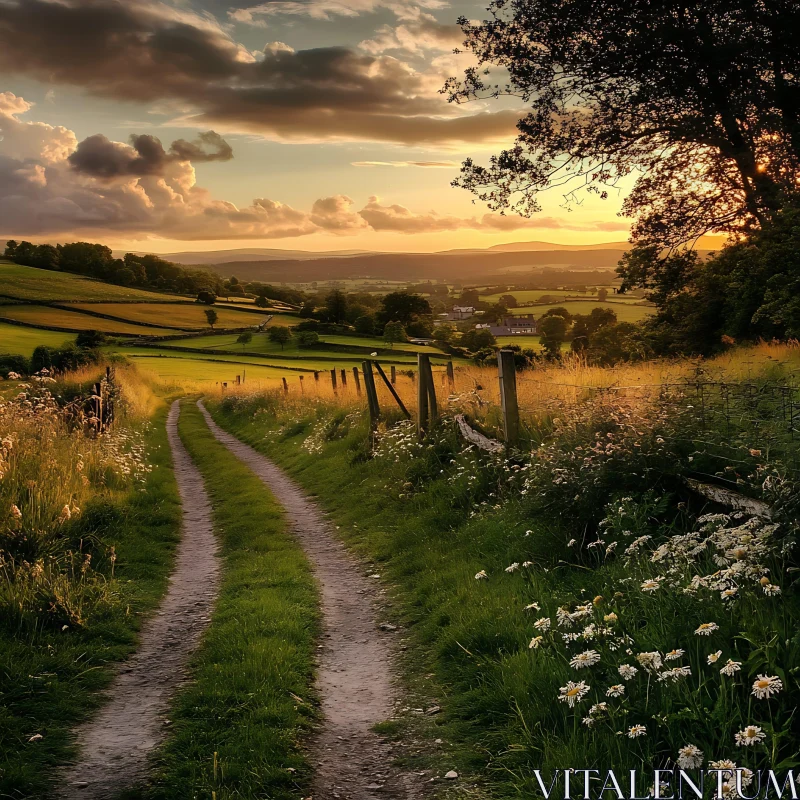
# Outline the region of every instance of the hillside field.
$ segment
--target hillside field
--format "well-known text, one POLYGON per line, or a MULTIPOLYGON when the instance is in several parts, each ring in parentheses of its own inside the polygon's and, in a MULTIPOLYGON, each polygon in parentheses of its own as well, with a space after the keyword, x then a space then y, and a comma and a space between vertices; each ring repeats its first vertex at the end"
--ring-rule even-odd
POLYGON ((43 345, 53 348, 59 348, 75 340, 75 336, 67 333, 22 327, 0 322, 0 353, 7 354, 22 355, 29 358, 38 345, 43 345))
POLYGON ((0 295, 8 297, 45 302, 60 301, 80 301, 91 302, 114 301, 147 301, 160 302, 188 299, 175 295, 163 294, 115 285, 73 274, 18 265, 0 258, 0 295))
MULTIPOLYGON (((218 316, 218 321, 215 326, 219 328, 239 328, 256 326, 265 320, 270 313, 255 313, 217 306, 184 303, 178 304, 163 304, 133 303, 129 304, 77 303, 77 308, 109 315, 122 319, 146 323, 156 326, 160 324, 187 330, 198 329, 205 329, 209 327, 204 311, 208 308, 214 308, 218 316)), ((296 324, 300 319, 292 317, 293 321, 282 321, 282 324, 296 324)))
MULTIPOLYGON (((168 335, 175 332, 168 329, 151 326, 137 325, 126 322, 104 319, 84 314, 62 307, 25 304, 0 305, 0 318, 7 318, 34 325, 77 330, 95 330, 115 334, 154 335, 168 335)), ((115 306, 120 312, 124 314, 125 305, 115 306)))

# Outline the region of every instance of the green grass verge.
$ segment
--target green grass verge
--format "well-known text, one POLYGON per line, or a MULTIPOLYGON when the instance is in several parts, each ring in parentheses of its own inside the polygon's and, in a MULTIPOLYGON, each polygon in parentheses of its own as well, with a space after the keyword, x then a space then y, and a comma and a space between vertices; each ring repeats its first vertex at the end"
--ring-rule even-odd
POLYGON ((280 507, 259 478, 213 438, 195 404, 184 402, 179 425, 180 436, 201 471, 214 506, 214 525, 221 542, 223 572, 220 595, 211 624, 191 665, 192 684, 178 696, 171 714, 171 737, 158 755, 155 784, 147 796, 156 800, 193 797, 248 798, 297 799, 308 785, 309 769, 300 745, 314 718, 313 663, 318 626, 317 593, 309 564, 298 542, 289 533, 280 507))
POLYGON ((99 692, 108 685, 114 674, 113 665, 133 653, 142 619, 152 610, 165 591, 180 527, 180 507, 166 435, 164 409, 158 413, 148 436, 149 460, 153 467, 142 492, 137 487, 118 498, 99 501, 86 508, 80 522, 89 535, 96 531, 117 549, 114 587, 118 602, 86 628, 67 632, 41 630, 31 637, 20 638, 17 632, 0 627, 0 798, 52 797, 51 789, 55 768, 72 754, 71 729, 99 707, 99 692), (29 741, 38 734, 44 738, 29 741))
POLYGON ((44 345, 56 349, 60 348, 71 342, 75 342, 75 334, 24 327, 0 322, 0 353, 20 355, 30 357, 37 346, 44 345))

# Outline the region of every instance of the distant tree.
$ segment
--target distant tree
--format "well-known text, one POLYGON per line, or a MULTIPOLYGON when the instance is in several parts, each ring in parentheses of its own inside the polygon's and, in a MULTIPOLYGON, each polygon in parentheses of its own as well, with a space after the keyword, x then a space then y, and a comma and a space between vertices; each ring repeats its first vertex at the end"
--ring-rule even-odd
POLYGON ((291 340, 292 334, 288 327, 275 325, 269 328, 268 331, 268 337, 269 341, 276 344, 280 344, 282 351, 285 345, 291 340))
POLYGON ((426 319, 416 319, 406 326, 406 332, 408 336, 419 338, 431 338, 433 327, 430 321, 426 319))
POLYGON ((567 335, 568 323, 567 319, 560 315, 555 314, 541 317, 538 324, 538 330, 541 337, 540 342, 548 357, 553 358, 560 357, 562 343, 565 341, 567 335))
POLYGON ((60 254, 56 247, 48 244, 41 244, 34 248, 33 256, 30 265, 41 269, 58 270, 60 261, 60 254))
POLYGON ((9 240, 6 244, 6 248, 4 253, 5 257, 13 261, 15 257, 16 251, 18 244, 15 240, 9 240))
POLYGON ((343 291, 339 289, 335 289, 329 293, 325 299, 325 309, 328 321, 336 323, 340 323, 346 320, 348 302, 347 297, 343 291))
POLYGON ((589 339, 588 356, 592 362, 605 366, 646 357, 649 353, 647 346, 643 343, 640 328, 634 324, 622 322, 606 325, 600 328, 590 335, 589 339))
POLYGON ((616 313, 611 309, 594 308, 589 315, 577 315, 573 317, 571 349, 575 352, 583 352, 588 349, 591 335, 604 327, 616 324, 617 320, 616 313))
POLYGON ((126 267, 122 267, 124 268, 116 270, 113 276, 113 282, 123 286, 132 286, 135 282, 136 277, 133 272, 133 271, 126 267))
POLYGON ((311 301, 306 300, 302 305, 298 313, 299 316, 305 318, 311 318, 315 316, 315 304, 311 301))
POLYGON ((566 308, 562 306, 558 306, 550 309, 544 313, 542 319, 553 316, 557 316, 561 317, 569 324, 572 320, 572 315, 566 308))
POLYGON ((94 349, 100 347, 108 341, 108 334, 97 330, 91 329, 79 333, 76 337, 75 344, 79 347, 94 349))
POLYGON ((354 326, 356 332, 362 335, 371 336, 375 334, 376 330, 376 323, 375 316, 371 314, 365 314, 355 319, 354 326))
POLYGON ((53 367, 53 352, 47 346, 39 345, 33 351, 30 362, 30 369, 31 373, 37 373, 43 369, 53 367))
POLYGON ((237 343, 241 344, 244 350, 246 346, 252 342, 253 336, 252 331, 243 331, 237 338, 237 343))
POLYGON ((258 295, 255 300, 255 305, 260 308, 267 308, 270 306, 270 302, 268 298, 262 295, 258 295))
POLYGON ((379 321, 385 325, 389 322, 399 321, 404 327, 419 317, 431 314, 431 308, 428 300, 418 295, 402 291, 386 294, 381 301, 382 307, 378 315, 379 321))
POLYGON ((407 342, 407 337, 405 329, 401 321, 393 321, 388 323, 384 326, 383 337, 384 342, 393 348, 395 342, 407 342))
POLYGON ((466 289, 461 294, 459 298, 458 304, 462 306, 477 306, 480 301, 480 296, 477 289, 466 289))
POLYGON ((312 348, 319 343, 319 336, 317 332, 311 331, 301 331, 296 334, 296 340, 299 348, 312 348))
POLYGON ((605 302, 608 297, 608 290, 605 288, 600 288, 598 291, 598 300, 601 302, 605 302))
POLYGON ((473 328, 464 333, 458 343, 462 347, 474 353, 490 348, 496 345, 496 339, 489 329, 477 329, 473 328))
POLYGON ((218 315, 215 309, 211 308, 208 308, 203 311, 209 324, 213 331, 213 329, 218 320, 218 315))
POLYGON ((454 333, 454 328, 449 325, 443 324, 435 327, 432 333, 434 339, 439 342, 448 343, 452 340, 454 333))
POLYGON ((209 290, 204 289, 199 291, 197 295, 197 301, 209 305, 213 305, 216 301, 217 297, 213 292, 209 290))
POLYGON ((503 304, 507 309, 510 309, 518 307, 518 302, 515 296, 510 294, 503 294, 500 298, 499 302, 503 304))

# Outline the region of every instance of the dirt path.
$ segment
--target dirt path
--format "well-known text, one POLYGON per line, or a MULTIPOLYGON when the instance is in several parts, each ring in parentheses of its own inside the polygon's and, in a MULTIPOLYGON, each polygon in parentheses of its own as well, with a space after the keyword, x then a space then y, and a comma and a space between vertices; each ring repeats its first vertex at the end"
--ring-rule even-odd
POLYGON ((312 562, 320 586, 324 624, 322 647, 320 651, 317 688, 321 697, 324 721, 313 743, 312 763, 315 768, 313 800, 408 800, 418 797, 410 777, 393 768, 391 747, 371 731, 372 726, 392 716, 394 693, 387 635, 377 628, 373 586, 363 575, 315 504, 273 462, 216 425, 202 404, 198 403, 214 436, 262 479, 285 509, 289 523, 312 562))
POLYGON ((166 595, 156 615, 144 625, 140 639, 140 649, 121 669, 108 692, 110 700, 77 734, 80 750, 79 761, 62 773, 58 796, 64 800, 110 800, 123 791, 143 783, 147 776, 147 755, 162 739, 164 728, 162 716, 167 709, 170 698, 183 679, 186 662, 208 624, 218 586, 219 568, 210 505, 201 476, 178 437, 177 426, 179 407, 176 401, 171 407, 167 423, 169 443, 172 451, 176 477, 184 510, 181 541, 177 549, 175 566, 166 595))

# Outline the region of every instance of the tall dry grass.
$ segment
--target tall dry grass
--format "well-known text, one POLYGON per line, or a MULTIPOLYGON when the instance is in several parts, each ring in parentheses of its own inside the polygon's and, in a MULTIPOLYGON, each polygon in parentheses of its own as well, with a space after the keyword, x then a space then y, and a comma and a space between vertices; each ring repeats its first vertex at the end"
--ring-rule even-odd
POLYGON ((124 385, 117 423, 106 435, 90 436, 82 426, 69 422, 56 399, 61 392, 71 395, 76 387, 89 386, 101 375, 96 366, 68 374, 58 382, 43 376, 15 384, 0 402, 0 622, 17 626, 49 624, 76 626, 84 624, 92 609, 108 598, 105 577, 92 567, 98 557, 114 562, 113 548, 104 545, 101 537, 86 535, 80 524, 85 508, 93 501, 125 490, 137 481, 143 480, 148 470, 144 445, 145 424, 157 400, 151 389, 134 370, 121 369, 116 376, 124 385))

